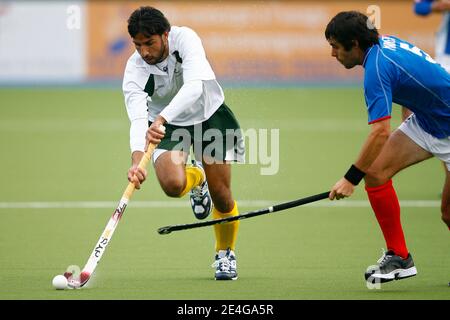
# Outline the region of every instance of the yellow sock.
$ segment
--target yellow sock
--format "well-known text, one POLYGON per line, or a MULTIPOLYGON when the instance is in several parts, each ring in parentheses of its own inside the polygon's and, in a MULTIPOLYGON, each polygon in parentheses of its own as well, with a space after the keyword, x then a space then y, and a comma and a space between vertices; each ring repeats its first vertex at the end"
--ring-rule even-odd
MULTIPOLYGON (((216 253, 220 250, 227 250, 229 247, 231 250, 235 250, 235 245, 240 222, 239 220, 238 220, 226 223, 214 225, 214 229, 216 238, 216 253)), ((229 217, 239 215, 237 204, 238 203, 234 202, 234 206, 230 213, 220 213, 214 206, 212 214, 213 219, 217 219, 229 217)))
POLYGON ((198 186, 202 183, 204 178, 203 175, 202 170, 197 167, 189 166, 188 165, 185 169, 187 182, 185 187, 180 196, 181 197, 185 195, 187 193, 193 188, 198 186))

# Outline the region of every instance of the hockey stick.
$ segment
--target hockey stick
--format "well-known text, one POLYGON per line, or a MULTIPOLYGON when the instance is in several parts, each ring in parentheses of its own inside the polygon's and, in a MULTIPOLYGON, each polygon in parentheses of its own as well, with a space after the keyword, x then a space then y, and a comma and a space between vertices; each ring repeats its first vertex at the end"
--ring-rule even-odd
POLYGON ((219 219, 203 222, 167 226, 159 228, 157 231, 160 234, 168 234, 174 231, 177 231, 209 226, 228 222, 245 219, 257 216, 271 213, 288 209, 328 198, 330 191, 326 192, 300 199, 275 205, 267 208, 258 210, 235 216, 219 219))
MULTIPOLYGON (((126 208, 135 190, 135 186, 133 182, 129 182, 116 209, 108 222, 103 232, 93 250, 86 264, 80 274, 76 274, 72 271, 64 273, 64 275, 68 280, 68 286, 72 288, 78 288, 82 287, 91 279, 96 267, 103 255, 126 208)), ((138 165, 138 168, 145 169, 157 145, 150 144, 147 149, 138 165)))

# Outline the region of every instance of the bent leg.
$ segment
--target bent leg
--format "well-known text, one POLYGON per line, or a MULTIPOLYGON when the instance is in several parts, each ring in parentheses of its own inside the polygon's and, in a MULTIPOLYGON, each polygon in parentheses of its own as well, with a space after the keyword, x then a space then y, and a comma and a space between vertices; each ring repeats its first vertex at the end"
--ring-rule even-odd
POLYGON ((369 169, 365 177, 366 186, 371 187, 379 186, 387 182, 397 173, 403 169, 417 163, 432 157, 432 154, 423 149, 404 133, 397 128, 390 136, 380 154, 369 169))
MULTIPOLYGON (((204 166, 211 196, 214 204, 213 215, 214 220, 239 215, 237 205, 232 196, 231 189, 231 165, 227 163, 220 164, 218 163, 210 164, 204 163, 204 166)), ((240 222, 236 221, 214 225, 216 240, 216 252, 230 248, 231 250, 235 250, 235 245, 240 222)))
POLYGON ((234 200, 232 196, 231 189, 231 165, 227 163, 217 163, 209 164, 203 163, 209 187, 209 190, 215 207, 221 212, 228 212, 232 210, 234 206, 234 200))
POLYGON ((185 166, 188 155, 184 152, 180 151, 166 151, 160 155, 154 163, 155 171, 157 177, 163 191, 170 197, 180 197, 187 184, 186 173, 185 166))
POLYGON ((413 164, 422 161, 431 157, 432 155, 420 147, 405 134, 401 130, 396 130, 391 135, 377 158, 369 170, 365 178, 367 194, 372 207, 385 239, 387 249, 392 251, 397 255, 403 258, 408 257, 408 251, 401 223, 400 214, 400 205, 391 179, 396 173, 413 164))

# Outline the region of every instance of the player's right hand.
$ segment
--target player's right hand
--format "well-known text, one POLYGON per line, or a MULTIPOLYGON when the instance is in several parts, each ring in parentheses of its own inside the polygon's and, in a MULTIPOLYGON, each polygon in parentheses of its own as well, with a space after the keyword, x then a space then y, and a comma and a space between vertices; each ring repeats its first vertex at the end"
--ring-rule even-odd
POLYGON ((330 192, 329 197, 330 200, 334 200, 334 199, 338 200, 342 199, 346 197, 350 197, 353 193, 355 188, 355 186, 346 179, 345 178, 341 178, 332 188, 330 192))
POLYGON ((149 144, 151 144, 158 145, 164 137, 165 135, 165 129, 164 125, 165 121, 161 116, 158 116, 150 126, 147 131, 146 136, 146 147, 145 149, 147 150, 149 144))
POLYGON ((147 171, 144 169, 138 168, 138 166, 137 165, 133 165, 128 171, 128 181, 134 183, 136 189, 140 189, 141 184, 146 180, 147 175, 147 171))

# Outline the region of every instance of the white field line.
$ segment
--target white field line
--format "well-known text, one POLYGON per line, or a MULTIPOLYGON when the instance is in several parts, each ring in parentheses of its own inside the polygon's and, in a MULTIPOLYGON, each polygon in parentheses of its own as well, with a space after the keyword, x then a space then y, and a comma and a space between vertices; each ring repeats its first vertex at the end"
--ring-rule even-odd
MULTIPOLYGON (((108 201, 71 201, 67 202, 0 202, 0 209, 65 209, 88 208, 109 208, 113 209, 117 206, 118 202, 108 201)), ((140 208, 183 208, 189 206, 188 201, 130 201, 129 207, 140 208)), ((305 205, 311 207, 344 207, 363 208, 370 207, 368 200, 341 200, 339 201, 325 201, 317 202, 305 205)), ((436 200, 402 200, 399 204, 403 207, 437 208, 441 206, 441 202, 436 200)), ((239 207, 252 207, 263 208, 282 203, 284 201, 252 200, 237 200, 239 207)))

